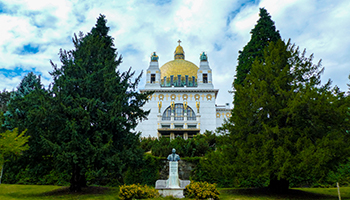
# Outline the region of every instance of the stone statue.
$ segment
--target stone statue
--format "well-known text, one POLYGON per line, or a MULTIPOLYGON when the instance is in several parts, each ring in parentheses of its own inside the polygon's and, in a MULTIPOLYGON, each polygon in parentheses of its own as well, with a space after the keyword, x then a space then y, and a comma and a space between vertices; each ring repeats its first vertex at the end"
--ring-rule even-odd
POLYGON ((171 154, 166 158, 170 161, 179 161, 180 160, 180 156, 177 154, 175 154, 176 151, 173 147, 172 152, 172 154, 171 154))
POLYGON ((167 158, 169 161, 169 178, 166 180, 158 180, 157 179, 155 188, 158 190, 160 195, 165 196, 172 196, 178 198, 184 198, 184 190, 186 186, 190 184, 190 180, 180 180, 179 177, 179 173, 178 173, 180 156, 174 153, 177 151, 173 148, 172 150, 172 154, 170 154, 167 158))

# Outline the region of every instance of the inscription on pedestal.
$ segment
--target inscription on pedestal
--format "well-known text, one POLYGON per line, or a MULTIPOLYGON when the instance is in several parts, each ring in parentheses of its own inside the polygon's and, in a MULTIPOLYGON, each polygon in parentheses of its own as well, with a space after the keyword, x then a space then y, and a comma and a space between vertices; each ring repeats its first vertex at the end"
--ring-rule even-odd
POLYGON ((169 180, 168 184, 169 183, 168 187, 171 188, 178 188, 180 187, 178 175, 178 162, 176 161, 170 161, 169 164, 169 180))

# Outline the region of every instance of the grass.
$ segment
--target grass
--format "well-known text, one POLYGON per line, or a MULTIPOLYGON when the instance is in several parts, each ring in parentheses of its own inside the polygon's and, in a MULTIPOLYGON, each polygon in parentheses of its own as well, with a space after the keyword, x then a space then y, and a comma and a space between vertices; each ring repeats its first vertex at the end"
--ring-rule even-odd
POLYGON ((119 192, 119 188, 103 187, 89 187, 82 190, 82 192, 75 194, 70 193, 68 187, 57 186, 37 185, 18 185, 0 184, 0 200, 18 200, 22 199, 31 200, 56 200, 60 199, 75 200, 116 200, 119 192))
MULTIPOLYGON (((59 199, 76 200, 112 200, 118 199, 118 195, 119 191, 118 188, 108 187, 88 187, 78 194, 74 194, 70 193, 68 187, 39 185, 18 185, 0 184, 0 199, 11 200, 18 200, 22 199, 29 200, 41 200, 46 199, 55 200, 59 199)), ((306 188, 290 189, 287 194, 271 194, 267 189, 242 189, 220 188, 220 200, 273 200, 277 199, 296 200, 312 200, 317 199, 330 200, 334 200, 338 199, 337 188, 306 188)), ((346 199, 350 199, 350 187, 341 187, 341 196, 342 200, 346 199)), ((166 198, 156 198, 156 200, 172 200, 175 198, 168 197, 166 198)))
MULTIPOLYGON (((338 195, 337 188, 299 188, 291 189, 285 194, 274 194, 270 192, 266 189, 262 188, 263 189, 220 189, 220 196, 221 200, 275 200, 279 199, 288 200, 312 200, 317 199, 330 200, 334 200, 338 199, 338 195)), ((350 187, 340 187, 341 196, 342 200, 346 199, 350 199, 350 187)))

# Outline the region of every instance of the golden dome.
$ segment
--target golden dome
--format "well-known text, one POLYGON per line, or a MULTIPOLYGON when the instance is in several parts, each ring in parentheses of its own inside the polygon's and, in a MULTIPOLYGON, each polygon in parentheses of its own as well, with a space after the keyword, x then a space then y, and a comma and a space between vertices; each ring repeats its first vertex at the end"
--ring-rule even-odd
POLYGON ((160 68, 161 74, 161 78, 173 76, 176 77, 179 75, 181 75, 181 77, 185 77, 187 74, 190 79, 193 75, 197 80, 197 73, 199 68, 196 65, 189 61, 187 61, 183 59, 176 59, 166 63, 160 68))
POLYGON ((181 41, 179 40, 178 42, 179 44, 176 48, 174 52, 174 59, 185 59, 183 47, 181 46, 180 45, 181 41))
POLYGON ((183 80, 187 75, 191 80, 194 76, 196 80, 197 78, 197 73, 199 68, 194 64, 193 63, 186 60, 184 60, 184 51, 182 46, 180 46, 180 40, 178 41, 179 45, 176 48, 174 54, 174 60, 170 61, 166 63, 160 68, 161 74, 161 78, 165 77, 169 78, 174 75, 174 80, 178 78, 178 75, 182 75, 181 76, 183 80))
POLYGON ((178 45, 176 48, 176 49, 174 53, 174 59, 184 59, 184 51, 182 46, 178 45))
POLYGON ((184 51, 182 46, 179 45, 176 47, 175 54, 184 54, 184 51))

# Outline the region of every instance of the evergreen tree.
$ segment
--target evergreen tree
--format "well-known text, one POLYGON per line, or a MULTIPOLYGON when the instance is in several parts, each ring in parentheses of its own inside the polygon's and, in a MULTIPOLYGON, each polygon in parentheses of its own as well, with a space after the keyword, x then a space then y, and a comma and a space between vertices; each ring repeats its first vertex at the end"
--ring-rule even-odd
POLYGON ((8 103, 10 99, 11 93, 12 92, 7 92, 5 89, 1 92, 0 90, 0 132, 5 132, 7 130, 3 124, 5 119, 4 114, 7 110, 8 103))
POLYGON ((50 96, 41 84, 40 77, 31 72, 22 79, 18 87, 13 91, 8 105, 8 109, 4 115, 3 122, 3 130, 13 130, 14 128, 18 128, 18 132, 22 132, 26 129, 25 136, 30 136, 28 141, 29 149, 22 154, 22 156, 15 160, 11 159, 5 166, 7 172, 4 176, 4 180, 8 183, 15 183, 19 181, 23 181, 22 178, 29 182, 27 183, 35 184, 41 181, 44 175, 48 174, 52 169, 52 161, 51 152, 43 147, 43 143, 41 136, 47 132, 40 132, 39 129, 47 129, 46 120, 45 116, 52 104, 48 101, 50 96))
POLYGON ((312 56, 305 58, 305 51, 301 53, 292 45, 286 44, 280 40, 275 43, 271 42, 269 46, 265 48, 263 61, 256 60, 253 64, 250 72, 247 76, 242 85, 238 85, 237 92, 241 101, 240 106, 234 107, 230 123, 225 125, 230 134, 232 148, 227 152, 235 165, 236 175, 248 179, 257 178, 261 180, 269 180, 269 186, 273 189, 282 190, 287 189, 290 181, 296 179, 303 181, 318 180, 324 178, 328 171, 334 169, 339 163, 344 162, 349 154, 349 135, 345 132, 349 128, 346 111, 349 104, 345 95, 336 87, 331 89, 330 82, 321 86, 320 76, 323 71, 320 64, 314 65, 312 61, 312 56))
MULTIPOLYGON (((260 8, 260 12, 259 15, 260 17, 255 26, 251 31, 251 39, 243 49, 243 51, 239 51, 238 64, 236 68, 236 73, 235 78, 233 84, 235 91, 238 85, 242 85, 247 75, 250 71, 253 63, 256 59, 260 62, 264 62, 263 53, 264 48, 272 41, 276 42, 277 40, 281 39, 279 32, 276 28, 273 20, 272 22, 271 17, 265 8, 260 8)), ((237 99, 235 94, 235 104, 237 104, 237 99)))
POLYGON ((46 147, 53 149, 56 165, 69 170, 71 174, 70 187, 71 191, 78 191, 86 185, 86 178, 104 179, 114 178, 116 182, 122 183, 122 176, 127 168, 138 164, 142 159, 142 151, 139 147, 139 135, 133 132, 139 120, 145 119, 149 112, 141 109, 150 93, 140 93, 136 91, 141 75, 131 81, 134 73, 129 70, 121 73, 117 68, 122 61, 121 55, 118 57, 112 37, 108 35, 109 29, 106 25, 106 17, 100 14, 95 27, 86 35, 81 34, 73 38, 74 49, 70 51, 60 51, 62 65, 61 69, 53 64, 54 69, 52 74, 54 81, 52 92, 53 105, 51 110, 53 122, 50 126, 51 135, 46 138, 46 147))
POLYGON ((7 110, 7 103, 9 102, 11 94, 11 92, 7 92, 5 89, 1 92, 0 90, 0 112, 6 112, 7 110))
MULTIPOLYGON (((16 90, 16 91, 12 92, 12 94, 9 100, 10 101, 7 103, 11 105, 5 113, 4 115, 5 117, 5 121, 3 125, 4 126, 9 129, 12 129, 19 126, 18 124, 18 120, 20 119, 24 119, 28 108, 27 104, 23 103, 25 96, 29 94, 36 89, 42 89, 41 81, 40 80, 40 76, 36 76, 33 72, 31 72, 24 76, 16 90)), ((24 131, 25 127, 20 127, 23 128, 19 131, 24 131)))

